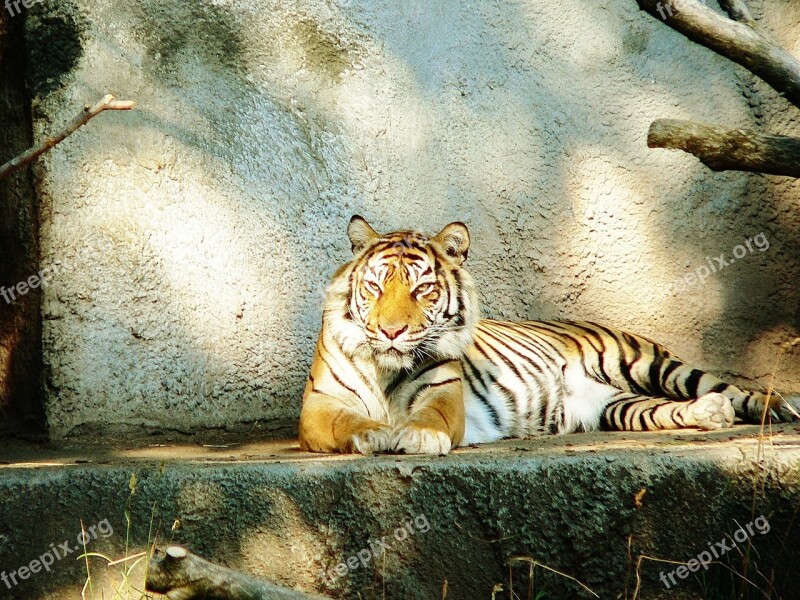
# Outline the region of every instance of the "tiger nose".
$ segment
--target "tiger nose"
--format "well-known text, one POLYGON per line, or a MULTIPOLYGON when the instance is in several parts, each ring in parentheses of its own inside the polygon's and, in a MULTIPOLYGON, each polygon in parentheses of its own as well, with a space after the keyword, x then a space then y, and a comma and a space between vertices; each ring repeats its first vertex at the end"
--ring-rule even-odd
POLYGON ((387 327, 381 326, 380 329, 384 336, 390 340, 394 340, 398 337, 408 329, 408 325, 403 325, 401 326, 393 326, 387 327))

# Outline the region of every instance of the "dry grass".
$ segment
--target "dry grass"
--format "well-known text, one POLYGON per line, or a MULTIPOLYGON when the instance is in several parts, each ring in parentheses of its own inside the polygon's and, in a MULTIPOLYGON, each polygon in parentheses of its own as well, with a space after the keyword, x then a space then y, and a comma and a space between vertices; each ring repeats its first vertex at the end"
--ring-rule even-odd
MULTIPOLYGON (((781 600, 774 588, 774 572, 768 576, 761 572, 752 560, 752 540, 749 536, 744 551, 737 547, 741 565, 739 570, 726 563, 716 561, 710 562, 730 572, 730 580, 728 589, 721 589, 707 582, 700 581, 704 588, 704 597, 708 600, 714 599, 725 600, 746 600, 752 598, 762 598, 768 600, 781 600), (753 575, 758 575, 757 580, 765 582, 760 585, 753 581, 753 575)), ((772 421, 768 418, 770 410, 779 406, 782 401, 799 420, 800 416, 794 409, 774 388, 782 360, 789 351, 800 345, 800 337, 788 341, 782 345, 777 355, 766 394, 766 401, 762 412, 755 463, 757 475, 754 479, 751 509, 751 520, 756 518, 758 499, 764 495, 768 470, 764 467, 767 460, 766 447, 773 445, 772 421)), ((686 562, 654 557, 641 553, 635 560, 635 569, 636 585, 629 599, 626 582, 624 600, 639 600, 641 589, 641 568, 644 561, 658 562, 686 566, 686 562)), ((785 540, 800 509, 799 504, 784 535, 785 540)), ((634 561, 631 555, 632 535, 628 539, 628 558, 630 564, 634 561)), ((642 500, 637 495, 634 502, 638 509, 642 500)), ((775 562, 783 552, 783 543, 775 562)))
POLYGON ((93 552, 87 552, 84 544, 84 552, 79 558, 84 558, 86 569, 86 580, 81 594, 82 600, 107 600, 103 590, 99 591, 99 598, 95 590, 95 579, 92 574, 90 557, 104 561, 106 570, 105 577, 114 592, 108 600, 148 600, 154 597, 145 591, 145 584, 148 560, 156 544, 153 528, 154 524, 155 504, 152 509, 148 535, 148 551, 131 553, 130 548, 131 522, 131 504, 137 488, 138 481, 135 472, 129 482, 129 494, 124 513, 126 524, 126 536, 124 556, 117 559, 113 559, 104 554, 93 552), (142 573, 137 573, 136 569, 141 564, 145 564, 142 573))

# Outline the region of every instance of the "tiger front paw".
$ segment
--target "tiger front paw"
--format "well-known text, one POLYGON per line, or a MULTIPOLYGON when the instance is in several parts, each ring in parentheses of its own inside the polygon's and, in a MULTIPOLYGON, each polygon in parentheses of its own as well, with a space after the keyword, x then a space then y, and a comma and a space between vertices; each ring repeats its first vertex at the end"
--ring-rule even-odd
POLYGON ((390 451, 393 429, 387 425, 378 425, 369 427, 350 437, 344 451, 348 453, 359 453, 365 455, 370 455, 374 453, 390 451))
POLYGON ((446 455, 451 451, 452 442, 449 436, 445 433, 435 429, 419 427, 414 425, 408 425, 398 429, 394 434, 391 441, 391 450, 398 453, 415 454, 446 455))

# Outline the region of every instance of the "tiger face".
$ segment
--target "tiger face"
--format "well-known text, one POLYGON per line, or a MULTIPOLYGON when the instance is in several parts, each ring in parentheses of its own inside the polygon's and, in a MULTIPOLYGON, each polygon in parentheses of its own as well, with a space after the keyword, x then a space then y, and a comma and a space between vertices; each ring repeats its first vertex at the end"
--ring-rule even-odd
POLYGON ((380 235, 361 217, 355 215, 347 228, 355 258, 336 275, 326 307, 326 322, 335 328, 340 344, 355 355, 374 360, 381 369, 389 371, 409 369, 425 358, 457 358, 471 341, 472 331, 479 317, 473 280, 462 266, 467 257, 470 239, 468 229, 461 223, 452 223, 434 237, 404 231, 380 235))

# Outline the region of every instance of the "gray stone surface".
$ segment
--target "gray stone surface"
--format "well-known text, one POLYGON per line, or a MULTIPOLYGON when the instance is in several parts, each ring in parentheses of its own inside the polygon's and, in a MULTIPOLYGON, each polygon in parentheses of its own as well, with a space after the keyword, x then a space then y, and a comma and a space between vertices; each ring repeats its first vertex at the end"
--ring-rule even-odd
MULTIPOLYGON (((800 436, 795 425, 783 425, 760 442, 755 425, 716 433, 578 434, 460 449, 447 458, 314 456, 298 451, 296 442, 251 443, 199 436, 176 442, 154 440, 102 447, 83 441, 44 447, 1 447, 0 484, 0 571, 12 572, 67 540, 73 548, 81 526, 98 533, 86 548, 116 558, 123 557, 128 533, 131 555, 147 548, 149 539, 184 544, 209 559, 286 586, 325 593, 336 598, 439 599, 446 579, 449 600, 490 600, 495 584, 504 584, 496 600, 510 599, 509 577, 517 598, 528 597, 528 562, 507 568, 511 557, 527 557, 580 580, 604 599, 633 598, 639 555, 686 562, 762 515, 767 526, 740 543, 708 570, 665 589, 658 575, 677 566, 644 559, 639 569, 642 583, 639 599, 731 598, 724 585, 747 567, 747 578, 774 598, 798 598, 794 566, 800 546, 800 531, 795 515, 800 489, 800 436), (365 562, 339 576, 323 575, 362 551, 365 562), (396 532, 411 520, 414 533, 406 538, 396 532), (373 545, 377 560, 366 554, 377 539, 387 546, 373 545), (135 494, 129 491, 132 473, 136 476, 135 494), (129 530, 124 522, 126 509, 132 518, 129 530)), ((72 555, 11 589, 0 587, 0 598, 34 600, 78 598, 86 567, 72 555)), ((590 598, 573 581, 536 567, 534 588, 553 600, 590 598)), ((120 575, 114 569, 107 577, 103 561, 92 558, 95 597, 120 575)), ((748 587, 751 598, 764 597, 748 587)), ((140 588, 140 571, 132 579, 140 588)))
MULTIPOLYGON (((36 138, 62 124, 82 105, 108 92, 140 103, 134 114, 105 114, 45 158, 36 171, 41 210, 42 263, 61 267, 43 298, 46 411, 53 436, 141 428, 192 430, 208 427, 256 427, 266 433, 292 433, 319 323, 323 289, 337 265, 349 258, 344 231, 349 216, 361 212, 380 230, 411 226, 434 232, 453 219, 469 223, 475 240, 468 264, 480 285, 487 315, 511 318, 582 318, 599 320, 658 339, 684 358, 726 376, 765 386, 780 343, 798 334, 799 182, 737 173, 711 174, 689 155, 645 148, 646 131, 653 118, 674 117, 800 135, 796 112, 748 74, 637 10, 635 0, 579 0, 432 2, 225 0, 58 0, 33 5, 27 23, 36 138), (763 232, 770 249, 754 250, 705 281, 671 292, 670 283, 763 232)), ((763 24, 792 50, 798 52, 800 5, 788 2, 765 2, 763 24)), ((800 388, 800 366, 787 360, 777 382, 783 388, 800 388)))

